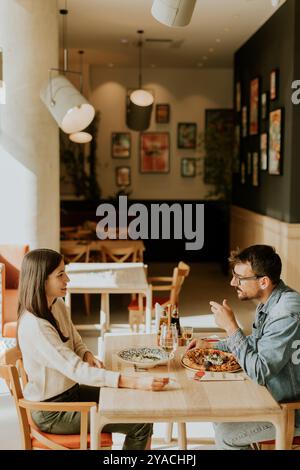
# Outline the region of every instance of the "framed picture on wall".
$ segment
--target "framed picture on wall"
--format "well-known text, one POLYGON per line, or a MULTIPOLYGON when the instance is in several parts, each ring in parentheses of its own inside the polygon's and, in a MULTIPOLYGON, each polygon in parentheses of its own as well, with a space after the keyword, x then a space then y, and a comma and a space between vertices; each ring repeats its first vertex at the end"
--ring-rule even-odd
POLYGON ((141 133, 140 140, 140 173, 169 173, 170 147, 170 140, 169 133, 165 132, 147 132, 141 133))
POLYGON ((240 160, 240 144, 241 134, 241 130, 239 125, 236 125, 234 131, 234 136, 233 155, 233 171, 234 173, 238 172, 240 160))
POLYGON ((245 162, 242 162, 241 165, 241 184, 243 184, 243 186, 246 182, 246 166, 245 162))
POLYGON ((279 84, 279 69, 273 69, 270 74, 270 100, 275 100, 278 98, 279 84))
POLYGON ((181 176, 184 177, 195 177, 196 175, 196 159, 194 158, 182 158, 181 161, 181 176))
POLYGON ((236 85, 236 94, 235 99, 236 111, 239 112, 241 111, 241 82, 237 82, 236 85))
POLYGON ((130 167, 126 166, 118 166, 120 167, 116 167, 115 172, 116 170, 116 185, 119 186, 130 186, 131 182, 131 171, 130 167))
POLYGON ((242 109, 242 135, 243 137, 247 137, 248 131, 248 111, 247 106, 243 106, 242 109))
POLYGON ((157 104, 155 110, 155 117, 156 123, 160 124, 164 124, 169 123, 170 117, 170 105, 168 104, 157 104))
POLYGON ((260 169, 264 171, 266 171, 268 168, 268 135, 267 133, 263 133, 260 137, 260 169))
POLYGON ((257 135, 259 131, 259 107, 260 85, 260 78, 256 78, 250 81, 250 135, 257 135))
POLYGON ((283 110, 284 109, 280 108, 271 112, 270 111, 269 128, 269 153, 268 166, 269 174, 274 175, 282 175, 282 159, 283 121, 283 110))
POLYGON ((178 123, 177 144, 178 148, 183 149, 194 149, 196 148, 197 134, 197 124, 195 123, 178 123))
POLYGON ((259 185, 259 156, 258 152, 254 152, 252 158, 252 166, 253 164, 252 171, 252 184, 254 187, 258 187, 259 185))
POLYGON ((268 92, 265 92, 261 94, 261 118, 262 120, 266 120, 268 117, 269 97, 268 92))
POLYGON ((131 134, 127 132, 114 132, 112 133, 111 144, 111 154, 112 158, 128 158, 130 157, 131 149, 131 134))

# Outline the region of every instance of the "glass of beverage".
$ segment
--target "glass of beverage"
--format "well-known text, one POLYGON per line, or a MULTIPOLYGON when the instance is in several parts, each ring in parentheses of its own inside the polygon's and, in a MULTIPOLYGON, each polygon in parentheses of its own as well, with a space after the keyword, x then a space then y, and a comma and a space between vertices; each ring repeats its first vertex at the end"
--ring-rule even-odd
POLYGON ((193 327, 182 327, 182 335, 185 341, 185 345, 188 346, 191 341, 193 337, 193 327))
POLYGON ((168 329, 168 325, 162 325, 161 329, 160 342, 160 346, 168 355, 168 375, 170 371, 170 362, 174 357, 176 349, 177 351, 178 345, 178 333, 177 329, 175 325, 171 325, 168 329))

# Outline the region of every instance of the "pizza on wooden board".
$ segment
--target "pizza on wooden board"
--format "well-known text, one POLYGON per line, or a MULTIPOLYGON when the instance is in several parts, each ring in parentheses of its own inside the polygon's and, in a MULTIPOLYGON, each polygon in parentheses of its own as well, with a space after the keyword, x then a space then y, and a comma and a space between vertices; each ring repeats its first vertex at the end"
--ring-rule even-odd
POLYGON ((229 353, 214 349, 195 348, 189 351, 183 356, 182 361, 183 365, 196 370, 208 371, 217 372, 232 372, 240 370, 241 368, 239 364, 233 355, 229 353))

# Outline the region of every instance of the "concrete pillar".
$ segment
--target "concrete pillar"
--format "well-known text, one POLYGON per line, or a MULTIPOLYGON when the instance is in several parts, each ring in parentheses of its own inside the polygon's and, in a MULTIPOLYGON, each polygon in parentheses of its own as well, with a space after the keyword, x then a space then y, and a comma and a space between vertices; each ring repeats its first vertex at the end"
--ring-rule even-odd
POLYGON ((58 66, 59 16, 56 0, 0 0, 0 46, 3 51, 3 78, 6 84, 6 105, 0 105, 0 243, 29 243, 31 249, 41 247, 59 249, 59 142, 58 127, 40 98, 39 94, 43 83, 47 80, 49 68, 58 66))

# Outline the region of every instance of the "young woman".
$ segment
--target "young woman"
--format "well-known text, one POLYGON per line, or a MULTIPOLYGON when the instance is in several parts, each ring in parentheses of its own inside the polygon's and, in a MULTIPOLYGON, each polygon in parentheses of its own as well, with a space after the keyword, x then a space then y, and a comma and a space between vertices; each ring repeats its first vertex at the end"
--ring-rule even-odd
MULTIPOLYGON (((35 401, 99 401, 99 388, 105 386, 131 388, 146 390, 162 390, 168 382, 167 378, 133 377, 121 375, 117 372, 105 370, 102 363, 88 350, 74 326, 63 301, 60 297, 65 296, 69 279, 66 273, 62 255, 50 249, 39 249, 29 252, 24 258, 21 269, 18 312, 18 343, 23 355, 24 367, 28 376, 28 383, 24 390, 25 399, 35 401)), ((41 431, 57 434, 75 434, 80 432, 80 412, 54 412, 34 411, 31 416, 41 431)), ((123 449, 132 450, 149 448, 152 431, 152 424, 112 424, 104 427, 103 432, 118 432, 126 435, 123 449)))

